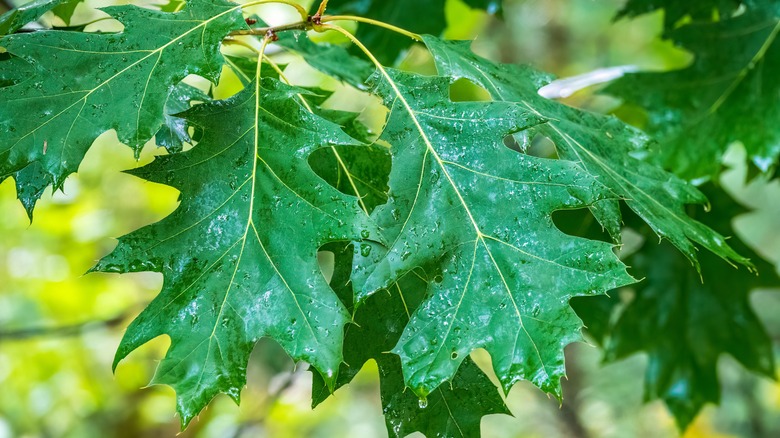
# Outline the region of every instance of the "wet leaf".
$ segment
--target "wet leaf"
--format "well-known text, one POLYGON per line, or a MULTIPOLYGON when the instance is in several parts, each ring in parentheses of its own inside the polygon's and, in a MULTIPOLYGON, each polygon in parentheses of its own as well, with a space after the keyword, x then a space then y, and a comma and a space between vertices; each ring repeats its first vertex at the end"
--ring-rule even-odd
POLYGON ((75 8, 75 5, 81 0, 35 0, 35 1, 25 4, 0 15, 0 36, 14 33, 27 24, 37 20, 47 11, 58 8, 62 11, 66 11, 70 8, 75 8))
POLYGON ((337 126, 309 112, 298 100, 298 95, 307 91, 286 86, 273 78, 265 78, 225 101, 215 101, 199 105, 182 115, 187 121, 203 129, 204 137, 191 151, 159 157, 152 164, 129 172, 149 181, 170 185, 181 191, 181 206, 166 219, 122 237, 113 253, 101 260, 94 270, 108 272, 162 271, 166 280, 160 294, 129 327, 118 349, 114 365, 141 345, 164 333, 171 338, 171 346, 158 368, 152 383, 168 384, 176 390, 181 424, 186 425, 219 391, 227 394, 237 401, 246 379, 245 372, 249 355, 257 339, 266 335, 276 340, 295 360, 307 360, 332 386, 342 359, 343 327, 350 317, 319 271, 316 249, 327 242, 378 237, 367 215, 359 209, 356 198, 343 195, 319 178, 307 164, 307 157, 316 150, 355 142, 337 126))
MULTIPOLYGON (((536 91, 551 80, 549 76, 528 67, 494 63, 471 52, 469 42, 440 40, 426 35, 425 41, 433 55, 440 73, 470 80, 486 89, 495 100, 515 103, 548 122, 532 129, 530 134, 541 134, 552 140, 561 159, 575 163, 609 189, 652 227, 655 233, 668 240, 696 265, 697 261, 696 243, 729 261, 749 265, 749 261, 731 249, 721 235, 688 216, 684 211, 685 204, 705 203, 707 198, 692 185, 639 158, 646 156, 649 139, 640 131, 630 127, 615 118, 582 111, 541 97, 536 91)), ((590 210, 613 237, 618 238, 621 222, 617 200, 601 201, 590 210)))
MULTIPOLYGON (((66 31, 46 31, 9 35, 0 39, 0 45, 10 53, 30 63, 33 73, 23 81, 0 89, 0 180, 11 175, 37 187, 53 186, 60 188, 69 174, 75 172, 94 139, 107 130, 115 129, 120 141, 132 147, 137 153, 165 122, 164 108, 172 87, 188 74, 198 74, 215 81, 221 68, 220 41, 230 30, 245 27, 239 5, 221 0, 192 0, 178 13, 167 13, 130 6, 113 6, 102 9, 125 25, 125 30, 115 34, 95 34, 66 31)), ((22 201, 31 215, 38 191, 30 191, 22 201)), ((15 68, 15 63, 0 62, 0 77, 5 76, 2 70, 15 68)))
MULTIPOLYGON (((424 298, 427 282, 416 273, 411 273, 389 288, 372 295, 354 314, 354 323, 346 328, 344 347, 344 359, 335 388, 347 385, 368 360, 375 360, 379 370, 382 405, 388 433, 392 437, 402 438, 418 430, 428 437, 440 436, 453 437, 479 437, 481 417, 488 414, 509 413, 495 386, 471 359, 466 358, 451 382, 442 385, 422 400, 405 387, 399 357, 389 352, 397 342, 412 313, 424 298)), ((352 308, 353 292, 350 277, 352 269, 352 247, 344 244, 333 244, 323 249, 333 251, 336 255, 336 267, 331 284, 347 307, 352 308)), ((328 387, 319 375, 315 374, 313 384, 313 406, 318 405, 330 395, 328 387)))
POLYGON ((155 135, 156 143, 160 146, 165 147, 169 153, 174 153, 179 152, 183 149, 184 143, 192 143, 189 132, 189 126, 186 120, 176 115, 190 108, 192 103, 200 103, 209 101, 210 97, 199 89, 181 81, 173 90, 169 96, 165 106, 165 124, 155 135))
POLYGON ((427 298, 413 314, 393 352, 401 356, 406 384, 420 397, 427 397, 442 383, 451 379, 472 350, 483 347, 493 356, 493 366, 506 391, 519 379, 529 380, 546 391, 560 396, 560 378, 564 375, 563 346, 579 339, 580 322, 567 303, 572 296, 602 293, 611 288, 634 281, 612 251, 612 244, 567 236, 555 227, 550 216, 555 210, 583 208, 613 194, 573 163, 527 156, 508 149, 503 143, 504 136, 547 122, 519 104, 503 102, 451 102, 448 97, 450 78, 421 76, 388 69, 387 76, 375 75, 373 92, 383 97, 391 112, 381 140, 391 145, 392 166, 388 203, 377 208, 373 214, 389 243, 386 250, 375 249, 356 265, 353 276, 358 303, 419 267, 434 268, 442 274, 429 284, 427 298))

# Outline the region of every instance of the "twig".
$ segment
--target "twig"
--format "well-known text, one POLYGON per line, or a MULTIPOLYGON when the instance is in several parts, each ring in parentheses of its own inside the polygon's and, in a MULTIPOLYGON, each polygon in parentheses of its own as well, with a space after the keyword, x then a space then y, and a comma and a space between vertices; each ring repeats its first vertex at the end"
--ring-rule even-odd
POLYGON ((127 319, 130 312, 109 319, 96 321, 88 321, 71 325, 42 327, 33 327, 14 330, 0 330, 0 342, 9 341, 21 341, 39 337, 64 337, 77 336, 85 332, 106 327, 112 327, 118 325, 127 319))
POLYGON ((239 30, 231 32, 228 36, 260 35, 264 36, 270 33, 274 34, 278 32, 293 30, 309 30, 312 24, 308 21, 301 21, 299 22, 277 26, 258 28, 254 28, 246 30, 239 30))

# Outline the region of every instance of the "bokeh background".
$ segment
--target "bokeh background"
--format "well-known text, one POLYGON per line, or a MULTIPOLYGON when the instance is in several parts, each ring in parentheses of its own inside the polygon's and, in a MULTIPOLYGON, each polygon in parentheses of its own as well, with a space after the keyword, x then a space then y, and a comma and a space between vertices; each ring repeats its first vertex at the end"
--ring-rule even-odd
MULTIPOLYGON (((150 143, 138 162, 110 131, 98 139, 75 176, 68 179, 63 192, 44 194, 31 225, 17 200, 12 180, 0 184, 0 437, 173 437, 179 432, 179 421, 174 415, 174 392, 168 387, 145 387, 169 342, 160 337, 133 353, 112 374, 111 363, 124 328, 158 292, 163 277, 153 273, 118 275, 84 273, 116 244, 115 238, 166 216, 177 207, 177 191, 120 173, 144 164, 163 152, 150 143)), ((447 8, 450 27, 445 34, 452 38, 476 38, 475 51, 501 62, 529 63, 562 77, 583 74, 602 67, 630 65, 659 70, 681 67, 690 61, 690 55, 657 39, 663 18, 657 13, 629 21, 612 22, 622 0, 506 0, 503 20, 470 10, 459 0, 449 0, 447 8)), ((309 408, 311 376, 304 366, 296 367, 272 341, 260 341, 248 366, 248 383, 239 408, 225 396, 218 396, 181 437, 386 437, 379 399, 377 369, 369 362, 354 382, 313 411, 309 408)), ((641 390, 646 359, 641 355, 603 367, 598 348, 578 343, 566 348, 569 377, 562 406, 525 382, 517 384, 506 400, 515 416, 488 416, 481 422, 484 437, 678 437, 673 420, 659 401, 644 405, 641 390)), ((780 384, 748 374, 730 357, 722 357, 718 368, 724 390, 720 407, 708 406, 687 432, 685 437, 780 437, 780 384)), ((733 168, 721 181, 732 195, 754 211, 735 219, 738 234, 771 262, 780 260, 780 238, 776 232, 780 213, 780 184, 757 179, 745 185, 744 155, 736 144, 730 158, 733 168)), ((754 291, 751 301, 780 349, 780 295, 776 290, 754 291)), ((614 109, 616 102, 589 89, 569 97, 570 104, 601 111, 614 109)), ((372 102, 357 99, 347 90, 339 90, 331 104, 359 111, 372 102)), ((414 48, 403 62, 406 68, 431 72, 430 62, 423 50, 414 48)), ((271 23, 294 19, 283 7, 265 6, 256 11, 271 23)), ((237 92, 238 81, 228 72, 214 95, 224 97, 237 92)), ((313 81, 294 59, 284 59, 294 81, 313 81)), ((73 21, 89 20, 94 6, 107 4, 90 0, 78 7, 73 21)), ((329 88, 340 87, 331 81, 320 85, 329 88)))

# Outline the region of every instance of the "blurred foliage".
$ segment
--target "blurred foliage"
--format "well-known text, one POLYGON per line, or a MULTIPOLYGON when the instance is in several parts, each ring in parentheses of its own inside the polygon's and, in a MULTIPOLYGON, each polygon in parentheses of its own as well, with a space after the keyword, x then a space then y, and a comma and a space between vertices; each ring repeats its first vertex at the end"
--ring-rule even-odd
MULTIPOLYGON (((146 146, 139 162, 111 131, 98 139, 75 176, 67 181, 64 192, 44 195, 31 225, 17 200, 13 180, 0 185, 0 437, 166 437, 178 434, 173 391, 166 387, 144 388, 169 340, 160 338, 136 351, 111 374, 111 361, 124 328, 161 288, 162 277, 148 273, 127 275, 83 274, 115 245, 115 238, 166 216, 177 206, 177 191, 145 182, 119 171, 147 164, 153 155, 166 153, 152 144, 146 146)), ((691 55, 655 38, 664 26, 661 12, 629 20, 611 21, 624 2, 616 0, 505 0, 502 20, 471 9, 459 0, 447 0, 447 38, 475 38, 475 50, 496 61, 529 63, 564 77, 604 67, 627 64, 661 70, 685 66, 691 55)), ((376 364, 370 360, 349 386, 310 411, 311 373, 294 366, 277 345, 262 340, 251 357, 240 409, 221 395, 181 437, 385 437, 376 364)), ((568 374, 562 407, 526 382, 518 384, 506 400, 515 417, 491 415, 481 422, 484 437, 676 437, 674 420, 659 401, 643 406, 642 389, 646 357, 639 355, 602 367, 600 351, 583 343, 567 347, 568 374)), ((780 436, 780 384, 746 373, 732 358, 723 358, 717 367, 723 386, 720 407, 708 405, 686 433, 687 437, 780 436)), ((776 263, 780 258, 780 238, 776 232, 780 201, 780 184, 757 178, 745 185, 744 152, 736 148, 729 159, 735 169, 723 176, 724 187, 752 211, 734 220, 735 232, 759 254, 776 263)), ((337 90, 328 103, 338 109, 362 111, 365 124, 381 125, 384 114, 375 101, 358 100, 350 88, 321 79, 296 58, 285 54, 276 60, 287 65, 293 82, 337 90)), ((780 353, 780 298, 774 290, 753 292, 750 302, 773 338, 776 358, 780 353)), ((567 101, 578 106, 601 110, 615 106, 611 100, 583 90, 567 101)), ((416 47, 402 61, 405 67, 422 72, 432 72, 430 57, 416 47)), ((263 6, 257 12, 272 24, 295 17, 285 7, 263 6)), ((240 79, 228 72, 212 95, 220 99, 240 89, 240 79)), ((89 22, 95 2, 89 0, 77 6, 69 26, 89 22)), ((461 84, 453 97, 465 100, 480 98, 480 90, 461 84)), ((489 369, 489 357, 480 350, 471 356, 484 369, 489 369)), ((88 25, 87 30, 108 30, 112 19, 88 25)), ((43 21, 58 19, 47 13, 43 21)))

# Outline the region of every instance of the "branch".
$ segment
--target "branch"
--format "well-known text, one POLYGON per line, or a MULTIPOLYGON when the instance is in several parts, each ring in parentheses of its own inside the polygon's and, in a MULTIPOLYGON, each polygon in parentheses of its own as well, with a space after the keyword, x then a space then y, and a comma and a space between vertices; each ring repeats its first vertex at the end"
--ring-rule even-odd
POLYGON ((239 30, 231 32, 228 36, 237 36, 256 35, 263 36, 289 30, 310 30, 312 25, 310 21, 301 21, 299 22, 277 26, 257 28, 254 28, 246 30, 239 30))
POLYGON ((107 327, 113 327, 119 325, 129 317, 132 312, 127 312, 109 319, 94 321, 88 321, 71 325, 42 327, 33 327, 14 330, 0 330, 0 342, 11 341, 22 341, 38 337, 63 337, 78 336, 85 332, 107 327))

